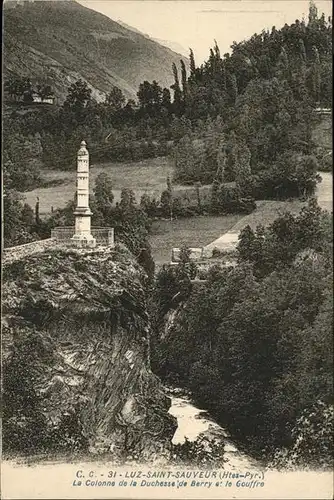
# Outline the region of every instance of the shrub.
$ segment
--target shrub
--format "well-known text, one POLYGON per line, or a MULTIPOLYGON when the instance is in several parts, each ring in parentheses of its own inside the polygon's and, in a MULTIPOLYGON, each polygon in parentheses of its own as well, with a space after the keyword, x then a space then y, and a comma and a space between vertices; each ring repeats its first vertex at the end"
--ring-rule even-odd
POLYGON ((333 468, 333 439, 334 407, 318 400, 317 403, 310 409, 304 410, 301 416, 296 420, 296 424, 292 430, 293 446, 279 450, 275 454, 271 465, 280 468, 293 468, 298 466, 319 467, 333 468))
POLYGON ((172 446, 171 454, 172 454, 171 462, 176 465, 187 465, 196 466, 202 468, 215 466, 216 467, 222 467, 226 459, 224 459, 224 442, 219 438, 212 438, 201 436, 194 441, 190 441, 186 438, 184 443, 175 445, 172 446))

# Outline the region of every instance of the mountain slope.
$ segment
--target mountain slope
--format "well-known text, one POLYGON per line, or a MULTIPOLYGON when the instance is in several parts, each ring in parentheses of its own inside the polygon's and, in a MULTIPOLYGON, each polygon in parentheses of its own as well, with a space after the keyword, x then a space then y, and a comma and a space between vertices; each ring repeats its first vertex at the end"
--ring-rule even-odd
POLYGON ((11 75, 29 77, 33 80, 44 80, 52 85, 57 96, 62 100, 66 95, 68 86, 79 78, 86 80, 93 90, 93 96, 99 100, 100 93, 107 93, 113 85, 119 86, 128 97, 135 97, 140 83, 144 80, 157 80, 160 85, 169 86, 174 82, 171 68, 173 61, 178 65, 181 58, 187 62, 186 58, 157 43, 141 34, 126 28, 103 15, 80 5, 73 0, 50 1, 25 2, 18 4, 10 2, 5 4, 4 19, 4 65, 5 77, 11 75))

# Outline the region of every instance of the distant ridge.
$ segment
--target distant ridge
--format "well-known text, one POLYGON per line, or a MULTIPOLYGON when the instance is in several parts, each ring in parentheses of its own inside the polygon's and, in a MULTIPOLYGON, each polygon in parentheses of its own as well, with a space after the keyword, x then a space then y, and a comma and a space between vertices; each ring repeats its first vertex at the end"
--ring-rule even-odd
POLYGON ((31 78, 37 80, 43 79, 52 85, 55 92, 61 101, 65 98, 69 85, 80 78, 86 81, 92 89, 94 98, 101 101, 113 85, 120 87, 128 98, 135 98, 140 83, 145 80, 157 80, 160 85, 168 88, 173 82, 172 63, 179 65, 182 58, 188 67, 187 58, 158 43, 148 36, 135 29, 114 21, 104 15, 83 6, 73 0, 7 0, 4 5, 4 68, 5 78, 11 75, 31 78))
POLYGON ((168 48, 173 51, 182 54, 183 57, 187 57, 189 54, 190 49, 186 49, 180 44, 179 43, 168 40, 164 40, 156 38, 151 39, 155 41, 161 45, 168 48))
POLYGON ((136 28, 133 27, 129 25, 123 21, 119 19, 118 18, 117 22, 124 27, 136 33, 142 34, 146 37, 175 52, 186 57, 188 56, 189 50, 186 50, 181 44, 169 40, 165 40, 157 38, 151 37, 150 35, 142 33, 136 28))

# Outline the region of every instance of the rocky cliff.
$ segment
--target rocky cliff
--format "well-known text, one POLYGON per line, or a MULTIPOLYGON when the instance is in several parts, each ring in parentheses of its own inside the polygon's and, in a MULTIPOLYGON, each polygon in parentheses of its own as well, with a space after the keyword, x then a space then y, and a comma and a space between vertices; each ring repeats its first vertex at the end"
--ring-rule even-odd
POLYGON ((162 391, 159 380, 151 372, 149 362, 149 344, 150 328, 144 288, 144 274, 126 248, 103 248, 92 250, 52 249, 3 263, 3 326, 4 452, 34 453, 64 450, 85 450, 94 453, 110 453, 112 458, 121 460, 130 454, 144 459, 167 453, 176 427, 175 419, 167 413, 171 402, 162 391))

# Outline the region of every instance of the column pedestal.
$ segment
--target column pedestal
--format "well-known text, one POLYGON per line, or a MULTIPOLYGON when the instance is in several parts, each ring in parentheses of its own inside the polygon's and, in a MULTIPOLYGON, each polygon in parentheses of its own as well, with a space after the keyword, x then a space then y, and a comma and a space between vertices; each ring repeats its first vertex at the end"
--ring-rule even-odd
POLYGON ((95 238, 91 235, 91 226, 90 222, 91 212, 89 208, 84 208, 77 207, 74 213, 75 217, 75 234, 71 239, 71 243, 75 246, 79 248, 93 248, 96 246, 96 242, 95 238))

